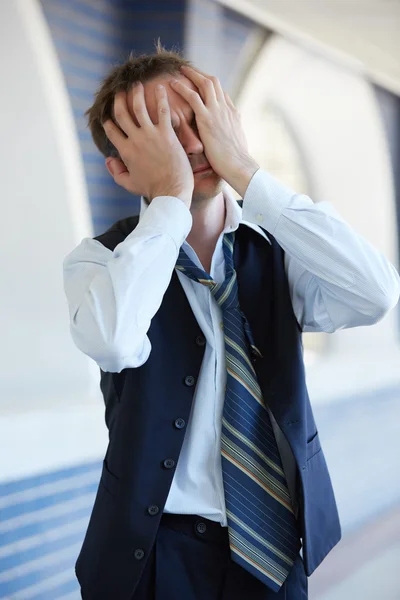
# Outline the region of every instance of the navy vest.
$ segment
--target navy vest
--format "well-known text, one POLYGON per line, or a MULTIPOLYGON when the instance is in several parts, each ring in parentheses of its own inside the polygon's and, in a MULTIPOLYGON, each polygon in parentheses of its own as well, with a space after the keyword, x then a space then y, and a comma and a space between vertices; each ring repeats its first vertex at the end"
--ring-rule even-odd
MULTIPOLYGON (((146 363, 137 369, 126 368, 119 373, 101 372, 101 386, 106 408, 106 422, 109 429, 109 441, 97 495, 82 548, 76 564, 76 571, 84 599, 107 600, 129 600, 133 594, 153 545, 181 449, 204 353, 204 339, 175 271, 160 308, 152 320, 148 335, 153 349, 146 363)), ((251 228, 241 225, 236 234, 234 257, 238 280, 240 306, 248 319, 258 348, 263 356, 254 363, 264 397, 292 450, 297 466, 297 498, 303 545, 303 557, 307 574, 311 574, 342 536, 333 490, 312 412, 306 386, 301 331, 293 312, 284 265, 284 252, 272 235, 268 232, 272 245, 251 228)), ((96 239, 112 251, 136 227, 139 217, 130 217, 119 221, 96 239)))

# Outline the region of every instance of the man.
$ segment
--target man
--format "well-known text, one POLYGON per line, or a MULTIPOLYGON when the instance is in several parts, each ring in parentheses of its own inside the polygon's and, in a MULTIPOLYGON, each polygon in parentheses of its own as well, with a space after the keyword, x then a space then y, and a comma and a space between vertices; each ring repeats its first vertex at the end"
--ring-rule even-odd
POLYGON ((199 72, 180 56, 158 47, 156 55, 133 58, 114 70, 104 82, 88 115, 94 141, 106 157, 106 165, 117 184, 142 197, 141 216, 122 219, 95 239, 86 238, 64 260, 65 291, 69 302, 71 334, 77 346, 99 364, 110 438, 97 496, 76 570, 84 599, 231 600, 306 600, 307 579, 341 537, 333 491, 305 385, 301 331, 333 331, 377 323, 399 301, 400 279, 394 267, 375 249, 347 225, 329 203, 314 204, 308 197, 294 193, 264 171, 249 154, 238 112, 217 78, 199 72), (230 184, 243 199, 243 207, 233 199, 224 183, 230 184))

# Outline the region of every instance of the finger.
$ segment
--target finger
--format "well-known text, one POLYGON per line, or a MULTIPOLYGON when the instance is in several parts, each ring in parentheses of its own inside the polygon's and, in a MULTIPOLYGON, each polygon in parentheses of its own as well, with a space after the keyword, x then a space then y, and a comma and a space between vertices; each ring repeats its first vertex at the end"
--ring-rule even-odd
POLYGON ((181 72, 191 80, 198 88, 202 85, 204 90, 208 86, 211 88, 210 84, 206 82, 211 82, 214 89, 214 93, 216 98, 220 101, 225 99, 224 93, 220 82, 218 78, 214 76, 209 75, 197 69, 185 66, 181 66, 181 72))
MULTIPOLYGON (((190 80, 195 84, 199 91, 203 102, 209 106, 217 101, 216 92, 212 81, 201 74, 200 73, 190 69, 183 70, 182 67, 182 71, 185 76, 187 75, 190 80)), ((178 82, 183 85, 182 82, 178 82)))
POLYGON ((177 80, 170 82, 171 87, 178 93, 187 101, 194 111, 197 116, 198 116, 206 112, 206 108, 200 95, 200 94, 190 88, 181 82, 177 80))
POLYGON ((156 91, 155 91, 158 108, 158 122, 161 126, 165 128, 172 127, 171 123, 170 108, 167 94, 164 86, 160 84, 156 87, 156 91))
POLYGON ((226 92, 224 92, 224 95, 227 105, 234 109, 236 108, 228 93, 226 92))
POLYGON ((132 104, 134 113, 138 121, 140 126, 144 128, 153 127, 153 124, 150 118, 147 108, 144 93, 144 88, 141 82, 138 82, 134 89, 133 94, 132 104))
POLYGON ((137 128, 128 110, 127 103, 127 95, 125 91, 121 91, 116 93, 114 101, 114 105, 113 109, 114 113, 114 117, 117 123, 123 132, 128 136, 132 136, 136 132, 137 128))
POLYGON ((194 76, 197 74, 199 74, 205 77, 211 78, 209 77, 212 77, 208 74, 200 70, 199 68, 191 66, 186 65, 182 65, 180 68, 181 71, 190 73, 194 76))
POLYGON ((103 127, 107 137, 109 140, 117 150, 120 155, 122 155, 126 139, 127 139, 124 133, 113 123, 111 119, 110 119, 103 123, 103 127))

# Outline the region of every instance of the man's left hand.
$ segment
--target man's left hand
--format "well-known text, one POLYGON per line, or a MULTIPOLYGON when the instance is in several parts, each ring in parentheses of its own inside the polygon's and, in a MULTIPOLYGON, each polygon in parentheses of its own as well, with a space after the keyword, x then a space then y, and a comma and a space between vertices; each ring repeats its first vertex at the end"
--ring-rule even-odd
POLYGON ((181 81, 171 82, 171 87, 189 103, 195 114, 198 131, 204 147, 205 154, 213 170, 243 196, 250 180, 259 167, 253 158, 249 155, 247 143, 241 124, 240 114, 227 93, 223 90, 218 77, 210 76, 190 67, 182 67, 181 71, 183 75, 192 81, 199 91, 192 90, 181 81))

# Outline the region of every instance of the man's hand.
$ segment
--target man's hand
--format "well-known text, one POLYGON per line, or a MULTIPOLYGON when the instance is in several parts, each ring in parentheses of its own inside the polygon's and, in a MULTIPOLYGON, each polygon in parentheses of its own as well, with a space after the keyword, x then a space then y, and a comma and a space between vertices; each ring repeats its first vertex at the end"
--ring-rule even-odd
POLYGON ((247 143, 241 124, 240 114, 227 93, 223 90, 218 78, 204 74, 198 70, 186 66, 180 68, 183 75, 192 81, 198 89, 199 93, 191 89, 181 81, 171 82, 172 88, 188 102, 194 111, 199 135, 204 146, 205 154, 213 170, 243 196, 252 177, 260 167, 249 154, 247 143))
POLYGON ((190 209, 194 185, 193 172, 188 158, 172 127, 168 97, 164 86, 155 90, 158 109, 158 123, 154 125, 149 116, 145 101, 143 84, 139 83, 135 88, 133 94, 133 110, 140 127, 136 126, 128 110, 126 92, 117 93, 114 102, 114 113, 119 129, 110 119, 103 124, 107 137, 116 148, 122 160, 115 158, 107 158, 106 163, 117 184, 134 194, 145 196, 150 202, 155 196, 165 195, 179 197, 190 209))

